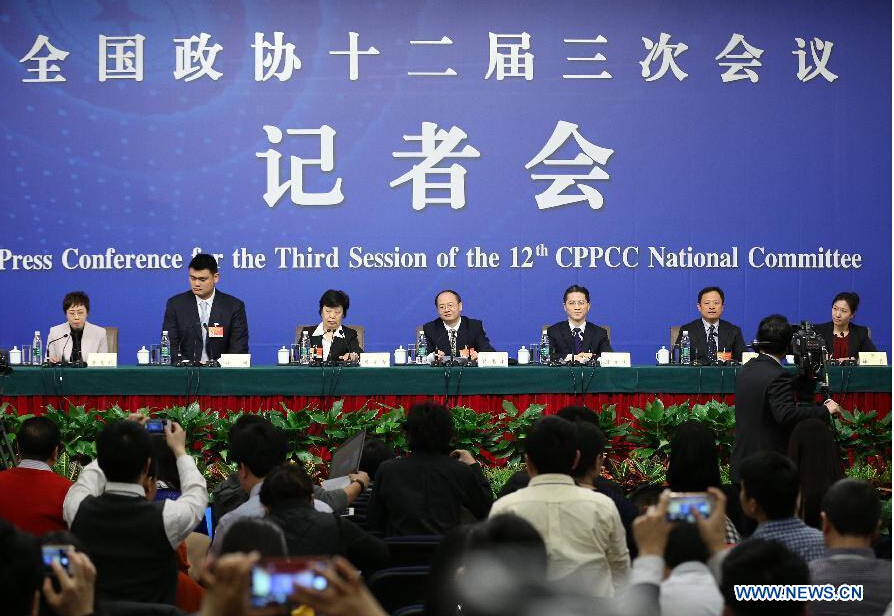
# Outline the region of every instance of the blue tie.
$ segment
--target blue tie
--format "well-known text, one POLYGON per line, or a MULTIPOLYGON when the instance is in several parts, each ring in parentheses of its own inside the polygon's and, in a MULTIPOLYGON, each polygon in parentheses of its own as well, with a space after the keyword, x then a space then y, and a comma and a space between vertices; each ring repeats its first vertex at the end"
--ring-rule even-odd
POLYGON ((208 332, 207 328, 209 317, 208 301, 204 300, 200 300, 200 318, 202 326, 202 346, 201 361, 208 361, 208 357, 206 349, 207 347, 207 340, 208 332))
POLYGON ((582 343, 581 328, 573 328, 572 332, 574 340, 574 355, 581 353, 582 349, 582 343))

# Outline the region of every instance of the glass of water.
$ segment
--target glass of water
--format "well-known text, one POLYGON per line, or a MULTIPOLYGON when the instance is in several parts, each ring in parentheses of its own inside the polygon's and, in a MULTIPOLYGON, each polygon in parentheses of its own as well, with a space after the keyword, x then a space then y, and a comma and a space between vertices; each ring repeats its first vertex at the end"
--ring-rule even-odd
POLYGON ((150 365, 160 365, 160 345, 156 344, 150 344, 150 365))
POLYGON ((407 364, 416 364, 416 346, 413 342, 413 344, 407 344, 407 364))
POLYGON ((530 354, 530 363, 535 364, 541 364, 540 349, 540 343, 533 343, 528 346, 530 354))

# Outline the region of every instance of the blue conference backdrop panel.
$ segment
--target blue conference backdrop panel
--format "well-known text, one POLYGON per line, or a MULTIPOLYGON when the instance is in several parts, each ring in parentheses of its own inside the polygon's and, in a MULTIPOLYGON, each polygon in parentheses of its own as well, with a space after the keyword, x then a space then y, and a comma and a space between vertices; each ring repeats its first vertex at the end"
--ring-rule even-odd
POLYGON ((121 362, 133 364, 138 347, 158 342, 166 298, 187 288, 186 264, 195 249, 221 254, 221 289, 246 301, 255 363, 273 363, 276 348, 293 340, 295 324, 315 322, 319 295, 328 288, 342 288, 352 297, 348 322, 366 325, 368 350, 388 350, 412 342, 415 327, 435 316, 434 293, 444 287, 461 291, 466 315, 483 319, 494 346, 509 351, 538 340, 541 325, 563 319, 562 292, 569 284, 584 284, 592 293, 591 321, 612 327, 612 344, 645 364, 668 338, 668 327, 694 319, 697 289, 716 283, 726 290, 726 317, 752 338, 760 318, 777 311, 794 320, 828 321, 833 294, 853 289, 863 297, 857 322, 871 326, 876 344, 891 352, 891 6, 889 2, 787 1, 736 3, 649 0, 590 2, 246 1, 6 0, 0 8, 0 92, 3 153, 0 217, 0 346, 18 345, 62 320, 63 293, 80 288, 92 297, 91 323, 120 327, 121 362))

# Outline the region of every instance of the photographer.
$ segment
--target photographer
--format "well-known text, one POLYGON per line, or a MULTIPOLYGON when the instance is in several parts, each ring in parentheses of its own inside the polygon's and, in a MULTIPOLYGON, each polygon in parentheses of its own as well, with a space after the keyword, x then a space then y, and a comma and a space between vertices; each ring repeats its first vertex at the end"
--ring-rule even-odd
POLYGON ((797 404, 795 400, 795 387, 792 375, 782 367, 781 362, 792 340, 792 328, 785 317, 780 315, 771 315, 760 321, 757 336, 759 355, 744 365, 738 372, 735 389, 736 413, 735 439, 731 457, 731 478, 734 483, 739 483, 739 469, 743 460, 752 454, 762 451, 770 450, 785 454, 788 448, 789 437, 794 426, 803 419, 816 418, 828 421, 831 414, 840 414, 841 407, 829 398, 821 406, 811 403, 797 404))

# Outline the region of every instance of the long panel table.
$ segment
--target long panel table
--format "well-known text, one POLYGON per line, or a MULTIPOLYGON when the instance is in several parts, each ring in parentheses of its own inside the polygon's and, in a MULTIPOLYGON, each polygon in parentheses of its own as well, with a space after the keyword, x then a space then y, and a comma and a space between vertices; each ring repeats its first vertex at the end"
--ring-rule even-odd
MULTIPOLYGON (((279 408, 281 402, 290 408, 302 408, 310 404, 325 405, 336 399, 345 399, 345 410, 353 410, 370 401, 406 405, 423 398, 445 399, 449 404, 465 404, 481 411, 498 410, 505 398, 522 408, 530 402, 547 403, 550 407, 577 402, 599 407, 602 403, 617 403, 622 415, 629 405, 640 406, 656 396, 668 404, 682 401, 703 402, 714 398, 732 404, 737 367, 638 366, 627 368, 516 366, 501 368, 402 366, 385 368, 266 366, 239 369, 144 366, 123 366, 116 368, 58 368, 16 367, 11 375, 0 377, 0 400, 11 403, 20 413, 40 411, 47 403, 63 409, 68 402, 99 409, 116 404, 126 409, 182 405, 197 400, 203 408, 234 411, 279 408)), ((891 411, 891 367, 834 367, 829 371, 833 396, 847 408, 878 411, 881 416, 891 411)))

